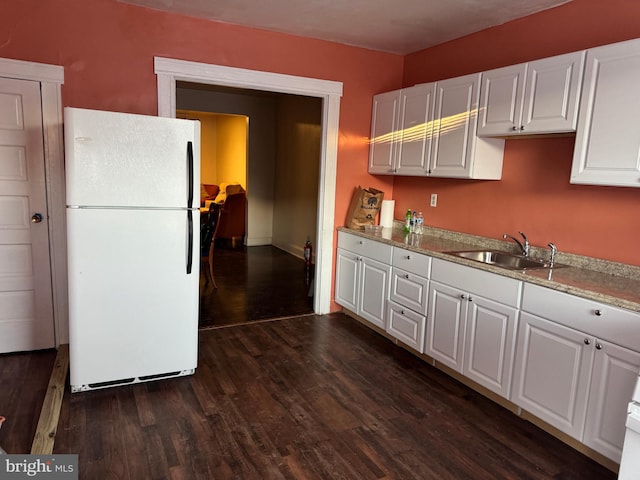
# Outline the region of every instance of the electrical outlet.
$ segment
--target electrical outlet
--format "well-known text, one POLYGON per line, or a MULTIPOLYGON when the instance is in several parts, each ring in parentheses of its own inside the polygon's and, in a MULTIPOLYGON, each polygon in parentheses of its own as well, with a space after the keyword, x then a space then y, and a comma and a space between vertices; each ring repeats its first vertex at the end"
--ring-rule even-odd
POLYGON ((431 194, 430 201, 430 206, 432 207, 436 207, 437 205, 437 194, 433 193, 435 194, 431 194))

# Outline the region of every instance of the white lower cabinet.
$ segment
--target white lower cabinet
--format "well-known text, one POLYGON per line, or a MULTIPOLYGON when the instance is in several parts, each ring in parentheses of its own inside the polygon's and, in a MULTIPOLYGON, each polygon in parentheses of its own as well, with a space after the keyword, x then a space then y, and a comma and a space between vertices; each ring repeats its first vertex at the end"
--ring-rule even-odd
POLYGON ((595 346, 596 350, 587 410, 587 419, 583 439, 583 443, 608 457, 616 462, 620 462, 625 432, 625 423, 627 419, 627 408, 633 393, 633 389, 640 370, 640 353, 600 340, 595 339, 595 346))
POLYGON ((391 266, 366 257, 362 257, 360 261, 361 265, 360 271, 361 279, 361 285, 358 306, 356 313, 380 328, 386 329, 385 313, 386 299, 388 297, 389 285, 391 266))
POLYGON ((640 314, 537 285, 425 255, 339 230, 337 255, 335 301, 419 352, 427 355, 491 391, 506 398, 528 412, 615 462, 620 462, 625 432, 626 413, 640 369, 640 314))
POLYGON ((640 315, 527 283, 524 290, 523 311, 521 315, 513 382, 512 401, 534 415, 616 462, 620 461, 625 431, 626 410, 640 369, 639 336, 637 332, 640 315), (612 340, 625 345, 614 344, 612 340))
POLYGON ((431 257, 403 249, 394 246, 393 254, 390 295, 387 307, 387 332, 391 335, 422 354, 424 347, 424 333, 427 320, 426 315, 427 311, 428 289, 431 264, 431 257))
POLYGON ((581 332, 563 326, 551 321, 522 312, 520 318, 520 329, 518 337, 516 361, 514 373, 514 387, 512 399, 516 404, 562 431, 576 438, 581 438, 585 415, 590 372, 595 350, 584 343, 592 341, 581 332))
POLYGON ((424 353, 457 371, 462 372, 462 352, 464 336, 464 329, 466 325, 467 301, 464 292, 458 289, 432 280, 429 290, 429 323, 427 331, 425 349, 424 353))
POLYGON ((348 309, 380 328, 385 329, 386 325, 385 315, 386 301, 389 295, 389 283, 391 272, 391 246, 355 235, 340 231, 338 235, 338 242, 336 272, 335 297, 337 303, 348 309))
POLYGON ((465 337, 465 360, 463 364, 463 374, 492 391, 508 399, 512 369, 512 363, 518 313, 516 308, 505 305, 480 297, 472 297, 469 301, 468 306, 467 323, 465 337))
POLYGON ((513 354, 522 282, 450 262, 434 258, 429 293, 429 310, 424 353, 447 366, 461 373, 488 389, 504 397, 508 397, 510 386, 513 354))

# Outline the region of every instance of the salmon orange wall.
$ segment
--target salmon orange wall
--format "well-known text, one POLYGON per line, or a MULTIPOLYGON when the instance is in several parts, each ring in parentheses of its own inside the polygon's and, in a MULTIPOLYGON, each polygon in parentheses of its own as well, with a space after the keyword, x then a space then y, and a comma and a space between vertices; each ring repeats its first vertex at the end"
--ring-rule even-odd
POLYGON ((156 11, 108 0, 19 0, 0 2, 0 57, 64 66, 63 105, 155 115, 157 111, 157 90, 152 59, 156 56, 343 82, 338 153, 335 224, 343 226, 353 186, 362 185, 390 189, 390 179, 376 179, 367 174, 367 169, 372 95, 401 87, 404 57, 310 39, 296 37, 156 11))
POLYGON ((192 61, 343 82, 341 105, 337 175, 336 224, 343 225, 353 185, 390 186, 388 179, 373 179, 367 174, 368 139, 370 128, 372 94, 399 88, 402 80, 403 57, 344 45, 235 26, 128 5, 111 0, 21 0, 1 3, 0 8, 0 57, 60 65, 64 66, 63 105, 155 115, 157 111, 157 89, 153 66, 154 55, 192 61))
MULTIPOLYGON (((444 179, 400 177, 394 178, 392 197, 396 200, 395 218, 401 218, 407 208, 424 211, 426 223, 433 226, 500 239, 503 233, 516 234, 518 230, 524 231, 535 246, 546 246, 548 242, 554 242, 560 250, 640 266, 640 188, 600 187, 568 184, 575 138, 560 138, 507 139, 505 147, 503 177, 501 181, 475 181, 444 179), (438 193, 438 206, 434 208, 428 206, 430 193, 438 193)), ((575 0, 567 4, 405 57, 403 86, 476 72, 610 43, 640 37, 640 2, 627 0, 575 0)))

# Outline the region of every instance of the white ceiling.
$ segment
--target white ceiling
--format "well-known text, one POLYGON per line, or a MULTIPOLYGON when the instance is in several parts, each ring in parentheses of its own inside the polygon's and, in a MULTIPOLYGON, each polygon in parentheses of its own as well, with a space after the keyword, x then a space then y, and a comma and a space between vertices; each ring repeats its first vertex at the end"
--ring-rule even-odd
POLYGON ((566 3, 572 0, 117 0, 125 3, 233 24, 325 40, 375 50, 400 54, 408 54, 497 25, 566 3))

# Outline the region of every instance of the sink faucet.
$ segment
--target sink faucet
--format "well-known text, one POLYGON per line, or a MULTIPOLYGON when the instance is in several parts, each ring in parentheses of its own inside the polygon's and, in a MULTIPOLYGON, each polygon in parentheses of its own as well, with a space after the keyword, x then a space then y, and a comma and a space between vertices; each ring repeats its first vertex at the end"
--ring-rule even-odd
POLYGON ((519 233, 522 237, 523 238, 523 242, 521 242, 516 238, 512 236, 505 233, 503 236, 504 239, 510 238, 516 242, 520 248, 522 252, 523 256, 527 257, 529 256, 530 248, 530 244, 527 238, 524 233, 520 231, 519 233))

